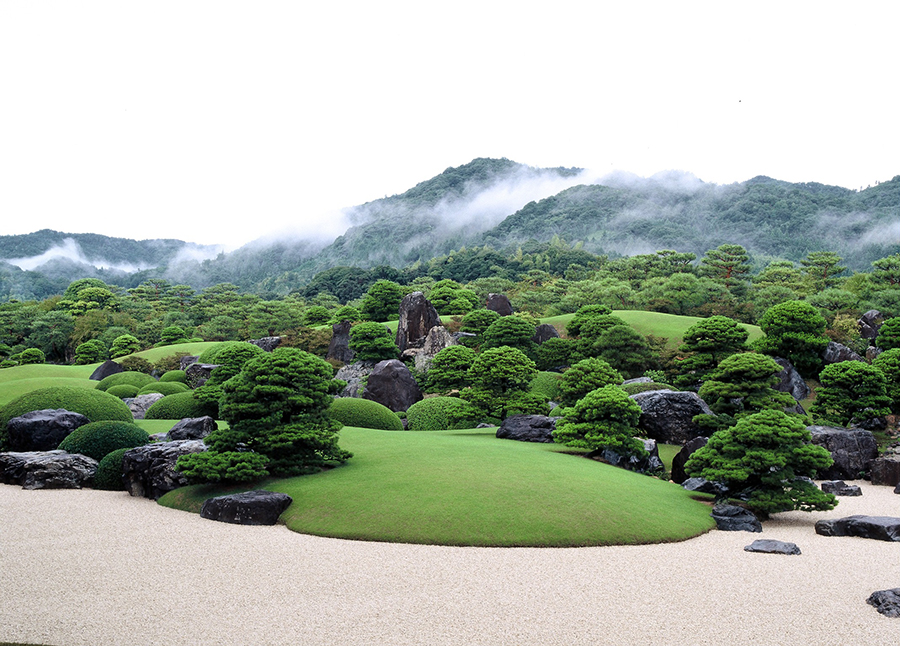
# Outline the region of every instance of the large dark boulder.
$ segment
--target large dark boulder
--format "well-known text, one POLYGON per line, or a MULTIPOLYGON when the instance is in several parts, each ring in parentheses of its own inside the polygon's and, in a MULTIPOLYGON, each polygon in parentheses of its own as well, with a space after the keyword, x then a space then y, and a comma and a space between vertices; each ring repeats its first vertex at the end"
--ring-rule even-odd
POLYGON ((271 352, 281 344, 282 338, 279 336, 271 336, 249 341, 250 343, 259 347, 266 352, 271 352))
POLYGON ((863 361, 862 357, 848 347, 834 341, 830 341, 823 352, 822 356, 825 365, 847 361, 863 361))
POLYGON ((779 382, 773 387, 778 391, 790 393, 798 402, 810 396, 811 390, 804 380, 789 361, 780 357, 775 357, 774 361, 783 368, 777 375, 779 382))
POLYGON ((644 448, 648 455, 641 458, 634 456, 625 456, 609 449, 605 449, 600 453, 601 457, 611 465, 640 473, 656 472, 665 468, 659 456, 657 443, 654 439, 636 438, 643 443, 644 448))
POLYGON ((417 348, 422 346, 428 333, 433 327, 441 325, 440 317, 436 309, 425 297, 423 293, 417 291, 409 294, 402 299, 399 309, 399 319, 396 337, 396 344, 401 353, 409 347, 417 348))
POLYGON ((351 397, 358 398, 362 396, 366 381, 374 368, 375 363, 371 361, 355 362, 341 367, 335 375, 335 379, 343 381, 347 384, 338 396, 341 397, 351 397))
POLYGON ((794 542, 786 542, 770 539, 760 539, 754 541, 749 545, 744 547, 744 550, 750 552, 789 555, 801 555, 801 550, 794 542))
POLYGON ((831 453, 834 463, 830 468, 820 471, 817 475, 817 479, 830 480, 852 480, 860 478, 870 470, 878 453, 878 448, 874 437, 871 432, 863 429, 850 429, 838 427, 820 426, 807 426, 811 434, 813 443, 824 447, 831 453))
POLYGON ((861 337, 869 340, 876 339, 880 328, 885 320, 880 311, 873 309, 864 313, 858 321, 859 332, 861 337))
POLYGON ((691 477, 682 482, 682 486, 685 490, 714 495, 718 497, 724 496, 728 490, 724 484, 718 482, 710 481, 700 477, 691 477))
POLYGON ((207 499, 203 504, 200 513, 201 517, 222 522, 246 525, 275 525, 280 515, 291 505, 292 498, 286 494, 260 490, 246 492, 207 499))
POLYGON ((421 391, 410 371, 401 361, 394 359, 378 362, 369 375, 362 397, 380 403, 395 412, 407 410, 410 406, 423 398, 421 391))
POLYGON ((560 338, 560 335, 554 326, 547 324, 541 324, 536 327, 536 331, 532 338, 532 341, 538 344, 542 344, 546 341, 553 338, 560 338))
POLYGON ((839 519, 820 520, 815 523, 815 533, 825 536, 849 536, 896 542, 900 542, 900 518, 895 517, 855 515, 839 519))
POLYGON ((549 443, 553 442, 552 433, 559 418, 540 415, 513 415, 504 419, 497 431, 496 438, 530 442, 549 443))
POLYGON ((886 449, 884 453, 873 461, 870 472, 872 484, 887 486, 897 486, 900 482, 900 447, 893 446, 886 449))
POLYGON ((106 360, 101 365, 96 368, 89 378, 91 380, 99 381, 110 375, 117 374, 124 371, 124 367, 112 360, 106 360))
POLYGON ((123 457, 123 479, 126 489, 131 496, 146 497, 155 500, 170 491, 188 484, 187 478, 175 469, 177 459, 182 455, 206 451, 206 445, 200 440, 180 440, 137 447, 126 452, 123 457))
POLYGON ((762 528, 761 524, 754 514, 748 510, 738 506, 722 504, 715 505, 711 514, 717 525, 717 529, 724 531, 738 531, 761 532, 762 528))
POLYGON ((47 489, 58 488, 79 489, 91 483, 96 472, 98 461, 80 454, 73 454, 60 450, 51 451, 19 452, 0 453, 0 483, 21 485, 25 489, 47 489))
POLYGON ((668 390, 654 390, 634 394, 630 396, 640 407, 642 411, 639 421, 639 427, 651 438, 663 443, 683 445, 690 440, 703 434, 701 429, 691 420, 697 414, 713 414, 707 404, 694 392, 680 392, 668 390))
POLYGON ((202 416, 204 417, 182 419, 171 428, 166 435, 168 441, 185 440, 201 440, 218 428, 216 422, 211 416, 202 416))
POLYGON ((501 316, 508 316, 513 314, 513 308, 507 296, 503 294, 493 293, 487 294, 486 309, 497 312, 501 316))
POLYGON ((145 419, 146 412, 152 405, 164 397, 161 393, 149 393, 131 398, 125 398, 122 400, 130 409, 135 420, 145 419))
POLYGON ((867 599, 867 603, 875 607, 878 612, 888 617, 896 618, 900 616, 900 588, 877 591, 871 594, 867 599))
POLYGON ((848 485, 842 480, 831 480, 827 481, 823 481, 820 486, 821 490, 826 493, 830 493, 836 496, 851 497, 857 497, 862 495, 862 489, 857 485, 848 485))
POLYGON ((9 446, 12 451, 48 451, 56 449, 61 441, 70 433, 76 429, 90 422, 88 418, 81 414, 63 409, 45 409, 29 412, 9 420, 7 427, 9 438, 9 446))
POLYGON ((684 469, 685 464, 693 453, 697 450, 706 446, 709 438, 703 437, 697 437, 688 441, 673 459, 671 471, 671 480, 677 484, 681 484, 687 480, 688 476, 684 469))
POLYGON ((332 325, 332 336, 326 356, 326 359, 340 361, 346 364, 350 363, 354 360, 355 352, 349 348, 349 333, 352 326, 351 321, 342 321, 332 325))

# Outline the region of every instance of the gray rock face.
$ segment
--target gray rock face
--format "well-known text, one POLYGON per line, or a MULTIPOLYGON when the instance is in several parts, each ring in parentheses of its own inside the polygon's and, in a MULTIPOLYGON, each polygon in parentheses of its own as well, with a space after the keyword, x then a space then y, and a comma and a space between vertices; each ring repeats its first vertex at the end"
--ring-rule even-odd
POLYGON ((185 371, 188 385, 192 388, 196 388, 205 384, 214 369, 218 367, 218 364, 209 364, 193 363, 185 368, 185 371))
POLYGON ((181 370, 186 371, 189 366, 197 362, 199 355, 188 355, 180 358, 179 366, 181 370))
POLYGON ((380 403, 395 412, 407 410, 410 406, 423 398, 421 391, 409 370, 401 361, 394 359, 377 363, 369 375, 362 397, 380 403))
POLYGON ((648 377, 644 376, 640 377, 624 380, 621 385, 625 385, 637 383, 652 383, 652 379, 648 377))
POLYGON ((857 485, 848 485, 842 480, 833 480, 829 481, 825 481, 821 483, 821 490, 826 493, 830 493, 836 496, 852 497, 861 496, 862 492, 861 488, 857 485))
POLYGON ((355 357, 355 352, 349 348, 349 333, 352 326, 350 321, 343 321, 332 325, 332 336, 327 353, 326 359, 340 361, 346 364, 351 363, 355 357))
POLYGON ((877 591, 871 594, 867 601, 868 604, 874 606, 879 613, 892 618, 900 617, 900 588, 896 588, 887 590, 877 591))
POLYGON ((731 505, 719 504, 714 506, 711 515, 716 522, 718 529, 724 531, 738 531, 761 532, 762 528, 761 524, 752 512, 740 507, 731 505))
POLYGON ((542 344, 546 341, 552 338, 560 338, 559 334, 554 326, 547 324, 541 324, 536 327, 536 331, 532 339, 535 343, 542 344))
POLYGON ((688 441, 673 459, 671 474, 672 481, 678 484, 684 483, 689 478, 684 469, 686 462, 695 451, 706 446, 709 438, 703 437, 697 437, 688 441))
POLYGON ((823 352, 822 357, 826 365, 846 361, 863 361, 862 357, 848 347, 834 341, 830 341, 823 352))
POLYGON ((664 468, 664 465, 659 457, 657 443, 654 439, 636 438, 643 443, 645 449, 649 455, 643 458, 639 458, 632 456, 624 456, 612 450, 606 449, 601 452, 601 457, 613 466, 626 469, 640 473, 656 471, 664 468))
POLYGON ((493 293, 489 293, 486 302, 486 309, 497 312, 501 316, 508 316, 513 314, 514 310, 507 296, 503 294, 493 293))
POLYGON ((773 387, 778 391, 790 393, 798 402, 808 397, 810 393, 810 389, 803 379, 790 362, 785 359, 778 357, 774 357, 775 362, 783 368, 777 375, 779 382, 773 387))
POLYGON ((7 427, 9 435, 9 445, 12 451, 48 451, 55 450, 63 439, 75 429, 90 422, 86 416, 63 409, 45 409, 26 413, 9 421, 7 427))
POLYGON ((894 452, 887 452, 873 461, 871 469, 871 481, 873 485, 892 486, 896 486, 900 485, 900 451, 894 452))
POLYGON ((167 441, 186 440, 201 440, 218 428, 214 418, 207 416, 203 417, 182 419, 171 428, 166 435, 167 441))
POLYGON ((681 445, 702 434, 701 430, 691 419, 697 414, 713 414, 707 404, 694 392, 679 392, 668 390, 652 390, 629 396, 641 407, 642 413, 639 420, 639 426, 651 438, 663 443, 681 445))
POLYGON ((880 311, 873 309, 864 313, 858 321, 859 332, 862 338, 871 340, 877 338, 879 330, 885 320, 880 311))
POLYGON ((768 539, 759 539, 749 545, 744 547, 744 551, 752 552, 791 555, 800 555, 802 550, 794 543, 768 539))
POLYGON ((266 352, 271 352, 280 345, 282 340, 280 336, 271 336, 249 341, 250 343, 259 347, 266 352))
POLYGON ((99 463, 95 459, 79 454, 72 454, 59 450, 45 451, 0 453, 0 483, 21 485, 25 489, 52 489, 56 488, 79 489, 91 483, 99 463))
POLYGON ((417 351, 414 358, 416 371, 425 372, 429 370, 435 356, 442 350, 447 347, 457 344, 445 327, 441 326, 434 326, 428 333, 421 349, 417 351))
POLYGON ((694 477, 686 479, 681 486, 686 490, 710 494, 718 496, 724 495, 727 491, 727 487, 719 483, 707 480, 700 477, 694 477))
POLYGON ((811 434, 813 443, 827 449, 831 454, 835 463, 827 469, 820 472, 817 477, 821 479, 832 480, 854 480, 869 472, 878 453, 877 443, 871 432, 863 429, 848 429, 839 427, 819 426, 807 426, 811 434))
POLYGON ((900 542, 900 518, 895 517, 854 515, 845 518, 830 520, 820 520, 815 523, 815 533, 825 536, 849 536, 896 542, 900 542))
POLYGON ((235 524, 250 525, 275 525, 280 515, 291 505, 292 498, 286 494, 259 490, 217 497, 208 499, 203 503, 200 514, 203 518, 235 524))
POLYGON ((111 360, 106 360, 99 366, 95 370, 88 379, 99 381, 110 375, 121 373, 125 370, 121 365, 111 360))
POLYGON ((338 397, 353 397, 358 398, 362 396, 366 381, 374 368, 375 364, 370 361, 365 361, 346 365, 339 369, 334 378, 344 381, 347 384, 338 397))
POLYGON ((396 344, 401 352, 411 347, 422 347, 426 336, 433 327, 441 325, 440 316, 432 304, 427 300, 422 292, 413 292, 402 299, 399 309, 399 319, 396 337, 396 344))
POLYGON ((539 415, 512 415, 503 420, 496 434, 497 438, 530 442, 549 443, 553 442, 552 433, 559 418, 539 415))
POLYGON ((206 451, 206 445, 200 440, 181 440, 157 444, 152 444, 129 450, 123 455, 123 478, 126 489, 131 496, 146 497, 155 500, 169 491, 188 484, 187 478, 175 470, 175 464, 180 455, 206 451))
POLYGON ((133 398, 125 398, 122 400, 130 409, 135 420, 144 419, 147 410, 157 401, 163 398, 162 393, 147 393, 149 394, 139 395, 133 398))

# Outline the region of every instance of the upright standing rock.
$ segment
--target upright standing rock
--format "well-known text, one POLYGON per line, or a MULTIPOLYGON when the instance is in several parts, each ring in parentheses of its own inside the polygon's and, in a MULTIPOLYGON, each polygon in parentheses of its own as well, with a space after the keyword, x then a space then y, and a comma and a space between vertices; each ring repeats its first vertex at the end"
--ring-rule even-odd
POLYGON ((396 340, 396 344, 401 353, 411 347, 415 348, 422 347, 426 337, 431 328, 441 325, 440 317, 434 306, 427 300, 422 292, 413 292, 403 298, 399 310, 399 319, 396 340))
POLYGON ((790 393, 798 402, 808 397, 811 391, 809 387, 800 375, 789 361, 780 357, 775 357, 774 361, 783 368, 777 375, 779 382, 773 387, 778 391, 790 393))
POLYGON ((441 326, 434 326, 428 333, 421 349, 416 351, 414 359, 415 369, 421 373, 426 373, 430 368, 434 358, 440 351, 447 347, 457 344, 445 327, 441 326))
POLYGON ((884 321, 883 316, 880 311, 873 309, 864 313, 858 321, 860 336, 865 339, 871 340, 877 338, 879 330, 884 321))
POLYGON ((332 325, 332 336, 327 353, 326 359, 340 361, 346 364, 352 363, 355 355, 355 352, 349 348, 349 335, 352 324, 348 319, 332 325))
POLYGON ((125 369, 118 363, 111 360, 106 360, 92 373, 89 379, 99 381, 110 375, 121 373, 125 369))
POLYGON ((531 340, 538 344, 542 344, 546 341, 553 338, 560 338, 560 335, 554 326, 547 324, 541 324, 536 327, 535 333, 531 340))
POLYGON ((497 312, 501 316, 508 316, 513 314, 513 309, 508 297, 503 294, 489 293, 487 297, 486 305, 486 309, 497 312))

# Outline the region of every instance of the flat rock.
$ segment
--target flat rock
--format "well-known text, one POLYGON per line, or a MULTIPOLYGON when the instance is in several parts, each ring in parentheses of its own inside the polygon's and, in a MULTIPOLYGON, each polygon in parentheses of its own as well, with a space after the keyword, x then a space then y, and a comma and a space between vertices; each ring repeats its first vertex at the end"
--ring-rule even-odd
POLYGON ((127 451, 123 457, 123 479, 126 489, 131 496, 146 497, 155 500, 169 491, 188 484, 188 479, 174 468, 180 455, 205 451, 207 447, 201 440, 180 440, 142 446, 127 451))
POLYGON ((744 551, 752 552, 778 554, 791 555, 800 555, 802 550, 794 543, 768 539, 758 539, 749 545, 744 547, 744 551))
POLYGON ((718 482, 710 481, 700 477, 691 477, 682 482, 682 486, 685 490, 716 495, 717 496, 724 495, 727 491, 727 487, 718 482))
POLYGON ((842 480, 823 481, 820 487, 823 492, 832 494, 836 496, 840 496, 853 497, 862 495, 862 489, 857 485, 848 485, 842 480))
POLYGON ((753 513, 748 510, 738 506, 722 504, 715 505, 711 514, 717 525, 717 529, 724 531, 737 531, 762 532, 762 527, 760 522, 753 513))
POLYGON ((539 415, 512 415, 503 420, 496 434, 496 438, 530 442, 553 443, 552 433, 559 418, 539 415))
POLYGON ((168 441, 183 440, 197 440, 202 439, 218 428, 214 419, 208 415, 203 417, 182 419, 171 428, 166 435, 168 441))
POLYGON ((50 451, 18 452, 0 453, 0 483, 21 485, 25 489, 79 489, 91 483, 99 463, 95 459, 79 454, 73 454, 60 450, 50 451))
POLYGON ((642 412, 637 425, 651 438, 663 443, 683 445, 694 438, 702 435, 702 431, 693 421, 694 416, 700 414, 713 414, 708 405, 695 392, 663 390, 651 390, 629 396, 640 406, 642 412))
POLYGON ((76 429, 90 422, 88 418, 81 414, 63 409, 44 409, 29 412, 17 417, 11 418, 7 425, 7 429, 9 436, 9 448, 16 452, 47 451, 55 450, 66 436, 76 429))
POLYGON ((825 536, 849 536, 896 542, 900 542, 900 518, 894 517, 858 515, 854 515, 845 518, 829 520, 820 520, 815 523, 815 533, 825 536))
POLYGON ((291 505, 292 498, 286 494, 260 490, 222 496, 208 499, 203 503, 200 514, 203 518, 235 524, 250 525, 275 525, 280 515, 291 505))
POLYGON ((879 613, 892 618, 900 617, 900 588, 877 591, 871 594, 867 600, 868 604, 874 606, 879 613))

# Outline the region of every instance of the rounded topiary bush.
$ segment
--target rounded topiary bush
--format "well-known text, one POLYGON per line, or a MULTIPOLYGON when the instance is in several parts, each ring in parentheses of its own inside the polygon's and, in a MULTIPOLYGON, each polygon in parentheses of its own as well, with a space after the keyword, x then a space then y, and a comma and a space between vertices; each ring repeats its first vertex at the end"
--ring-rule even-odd
POLYGON ((126 489, 123 480, 123 455, 131 449, 126 447, 114 450, 101 459, 94 477, 94 483, 93 488, 97 489, 113 491, 121 491, 126 489))
POLYGON ((413 431, 424 431, 447 430, 469 428, 476 426, 479 420, 479 412, 473 405, 466 401, 455 397, 442 397, 438 396, 424 399, 410 406, 407 412, 408 430, 413 431))
POLYGON ((240 348, 244 350, 246 346, 251 346, 260 352, 249 349, 249 352, 256 354, 261 353, 261 348, 245 341, 225 341, 212 346, 204 350, 198 357, 198 363, 213 364, 219 364, 218 355, 222 352, 227 350, 232 351, 240 348))
POLYGON ((400 418, 387 407, 377 402, 365 399, 349 398, 336 398, 327 411, 328 416, 348 426, 385 430, 404 430, 400 418))
POLYGON ((120 384, 122 385, 113 386, 106 390, 107 393, 121 399, 128 398, 132 398, 138 395, 140 389, 138 387, 128 384, 120 384))
POLYGON ((129 449, 149 443, 149 435, 135 423, 111 421, 101 421, 87 424, 76 429, 63 439, 58 448, 67 452, 85 455, 99 461, 113 451, 123 448, 129 449))
POLYGON ((188 391, 165 396, 150 406, 145 415, 145 419, 180 419, 206 416, 217 417, 219 408, 214 404, 207 404, 194 398, 194 392, 188 391))
POLYGON ((170 395, 178 393, 189 392, 190 388, 185 384, 175 381, 169 382, 156 382, 148 384, 140 389, 138 394, 143 395, 145 394, 158 393, 165 395, 170 395))
POLYGON ((160 376, 159 381, 162 382, 175 382, 187 384, 187 378, 185 370, 169 370, 160 376))
POLYGON ((135 386, 139 389, 148 384, 156 382, 155 378, 146 373, 133 371, 127 371, 111 375, 99 381, 95 387, 98 391, 107 391, 110 387, 120 385, 130 385, 135 386))
POLYGON ((655 390, 676 390, 673 386, 665 383, 651 382, 634 382, 636 383, 624 384, 620 386, 628 395, 655 390))

